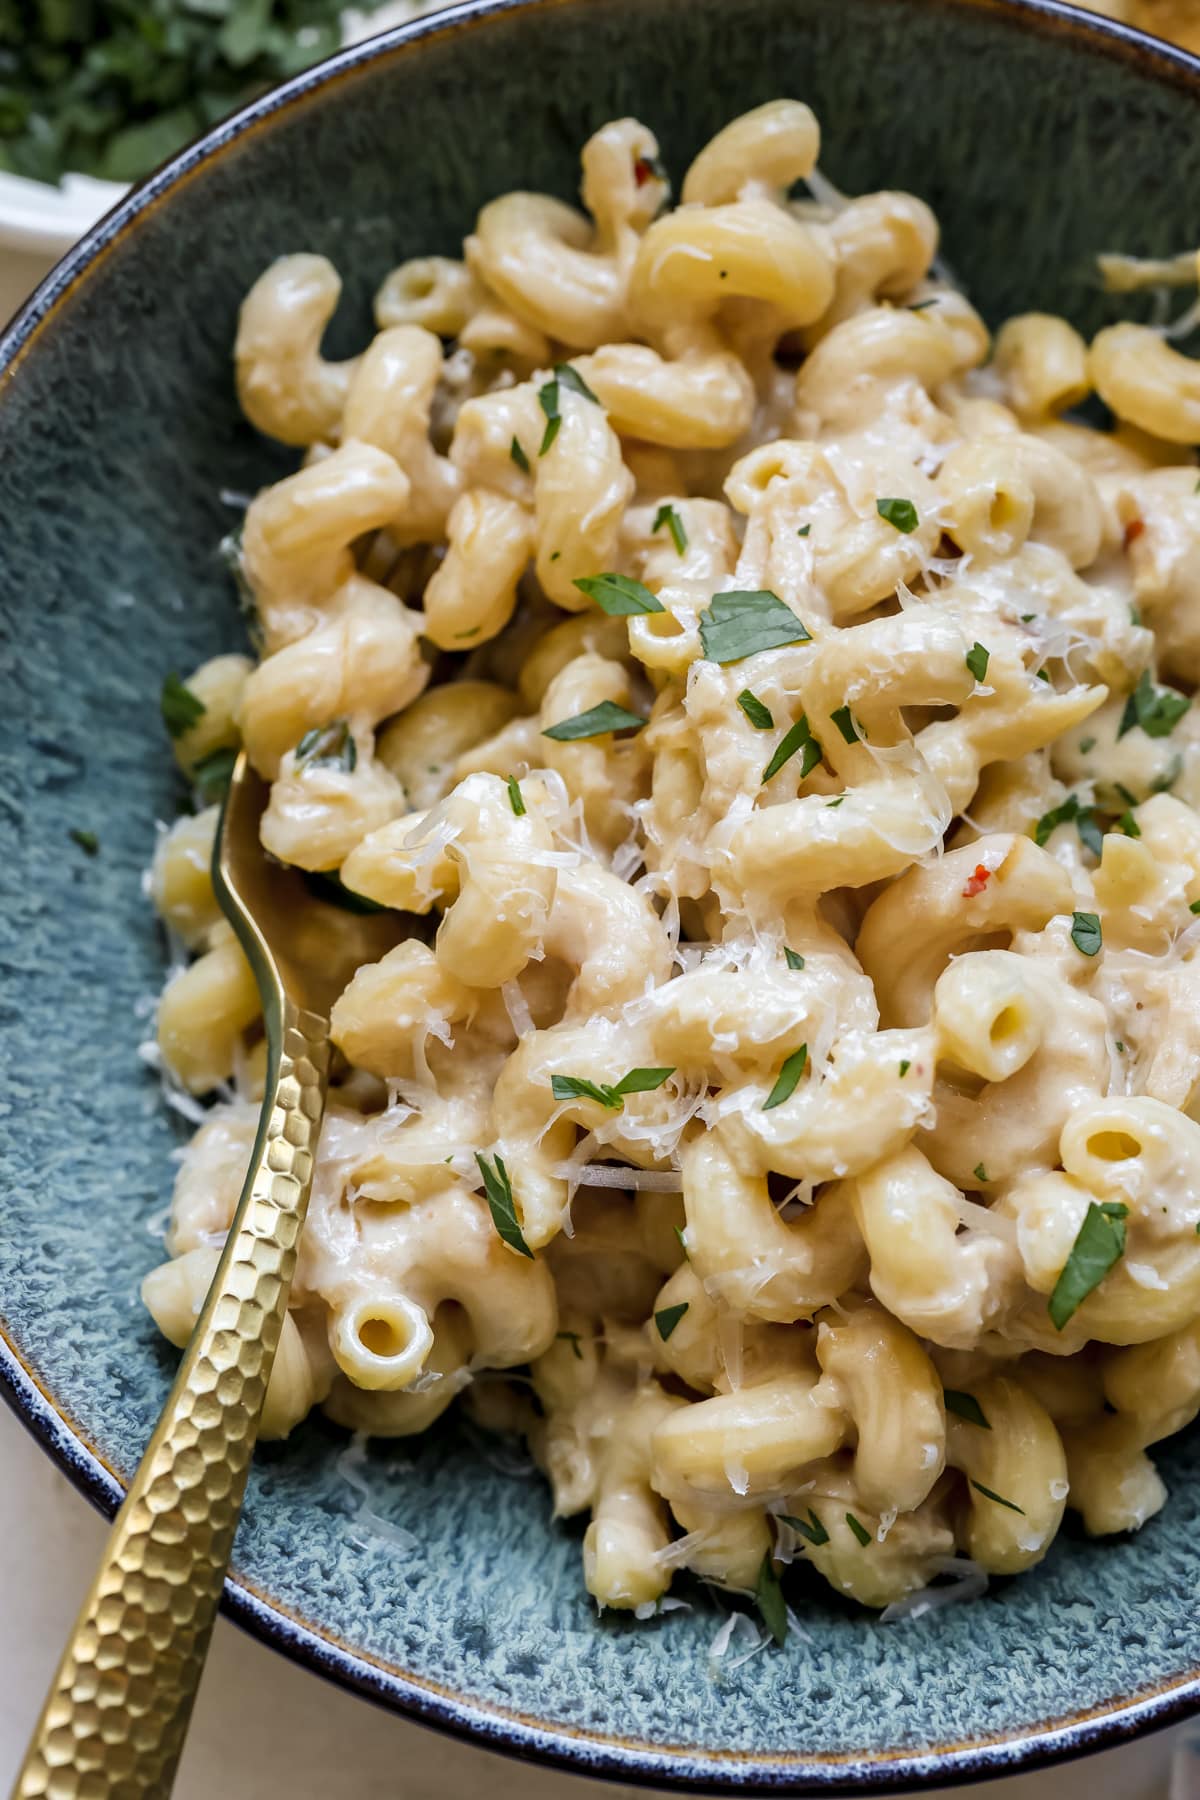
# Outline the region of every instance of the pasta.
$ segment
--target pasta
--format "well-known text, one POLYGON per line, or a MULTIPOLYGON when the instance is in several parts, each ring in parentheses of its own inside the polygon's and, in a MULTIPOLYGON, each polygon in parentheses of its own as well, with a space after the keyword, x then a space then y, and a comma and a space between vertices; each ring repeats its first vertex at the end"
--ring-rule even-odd
MULTIPOLYGON (((777 1625, 777 1565, 798 1560, 868 1608, 896 1606, 941 1577, 1025 1571, 1044 1558, 1069 1506, 1093 1533, 1135 1528, 1166 1502, 1149 1451, 1200 1409, 1200 730, 1187 688, 1200 677, 1198 369, 1147 325, 1114 325, 1088 345, 1066 320, 1031 311, 990 333, 937 265, 937 222, 919 198, 892 192, 845 200, 816 173, 820 131, 808 107, 784 99, 735 120, 699 153, 673 210, 656 140, 637 120, 609 123, 583 149, 583 211, 525 192, 486 205, 462 257, 412 260, 382 280, 374 339, 348 363, 321 354, 341 283, 323 257, 282 257, 243 303, 235 366, 247 417, 305 455, 297 472, 251 499, 235 554, 257 616, 261 661, 223 655, 163 692, 180 768, 199 784, 241 744, 272 788, 261 836, 270 853, 410 920, 408 939, 355 973, 332 1012, 335 1082, 264 1432, 283 1436, 318 1404, 339 1424, 385 1437, 422 1431, 460 1394, 478 1420, 524 1431, 561 1515, 588 1513, 583 1579, 602 1606, 652 1610, 681 1568, 757 1596, 777 1625), (1068 416, 1094 390, 1116 415, 1104 433, 1068 416)), ((156 906, 187 954, 158 1006, 158 1055, 184 1091, 218 1095, 179 1166, 165 1265, 146 1279, 145 1301, 167 1337, 183 1342, 235 1207, 262 1077, 261 1024, 251 971, 217 909, 206 869, 217 822, 212 804, 164 835, 149 883, 156 906)))

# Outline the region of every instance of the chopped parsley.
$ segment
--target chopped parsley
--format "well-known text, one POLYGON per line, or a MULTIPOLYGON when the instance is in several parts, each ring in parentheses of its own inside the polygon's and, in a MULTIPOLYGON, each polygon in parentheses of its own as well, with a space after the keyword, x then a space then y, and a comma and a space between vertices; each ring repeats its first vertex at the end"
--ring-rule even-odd
POLYGON ((1123 832, 1127 837, 1136 838, 1142 836, 1140 828, 1131 810, 1127 810, 1118 819, 1116 828, 1123 832))
POLYGON ((679 514, 671 503, 663 503, 658 507, 651 526, 652 533, 657 533, 663 525, 666 525, 678 554, 683 555, 688 542, 685 526, 679 514))
POLYGON ((525 816, 526 810, 519 784, 515 776, 510 774, 507 778, 507 786, 509 799, 512 811, 518 817, 525 816))
POLYGON ((523 473, 529 474, 531 470, 530 461, 515 434, 511 441, 509 454, 512 461, 523 473))
POLYGON ((985 679, 990 659, 990 653, 988 649, 978 642, 974 642, 971 650, 966 653, 964 660, 967 668, 978 683, 982 683, 985 679))
POLYGON ((1024 1509, 1014 1502, 1002 1496, 971 1477, 970 1485, 986 1498, 995 1503, 1024 1516, 1024 1509))
POLYGON ((1172 757, 1165 771, 1154 778, 1150 785, 1150 792, 1155 793, 1167 792, 1172 788, 1182 771, 1183 761, 1181 754, 1175 753, 1172 757))
POLYGON ((625 1096, 636 1093, 655 1091, 675 1072, 674 1067, 639 1067, 631 1070, 614 1085, 594 1083, 587 1079, 568 1076, 552 1075, 550 1084, 555 1098, 560 1101, 575 1098, 587 1098, 611 1110, 621 1110, 625 1096))
POLYGON ((786 1058, 771 1091, 763 1105, 762 1110, 773 1110, 791 1097, 804 1071, 808 1056, 807 1045, 803 1044, 786 1058))
POLYGON ((700 618, 700 633, 704 658, 725 665, 762 651, 795 643, 811 641, 810 634, 802 622, 781 599, 768 589, 747 591, 726 591, 714 594, 707 610, 700 618))
POLYGON ((945 1388, 943 1396, 946 1410, 983 1429, 990 1430, 991 1426, 977 1400, 971 1393, 945 1388))
POLYGON ((91 830, 78 828, 71 828, 68 834, 74 843, 90 857, 96 856, 100 848, 100 841, 97 835, 91 830))
POLYGON ((909 499, 896 497, 882 497, 876 499, 876 509, 879 516, 903 534, 910 534, 917 528, 919 521, 915 506, 909 499))
POLYGON ((831 721, 837 728, 842 737, 848 745, 860 741, 859 734, 856 728, 848 705, 844 705, 831 713, 831 721))
POLYGON ((571 363, 561 362, 554 365, 554 375, 562 385, 587 400, 598 406, 601 404, 598 397, 588 385, 582 376, 571 363))
POLYGON ((811 529, 811 523, 807 523, 797 529, 797 536, 803 538, 807 537, 810 533, 811 529))
POLYGON ((1161 738, 1169 735, 1191 705, 1191 699, 1168 688, 1159 689, 1155 687, 1148 670, 1143 670, 1136 687, 1127 699, 1117 731, 1118 740, 1137 725, 1150 738, 1161 738))
POLYGON ((553 445, 561 426, 560 399, 559 381, 553 378, 538 390, 538 400, 547 422, 538 454, 539 458, 545 455, 553 445))
POLYGON ((642 729, 646 722, 640 715, 633 713, 611 701, 604 701, 583 713, 569 718, 543 730, 540 734, 556 741, 567 742, 590 739, 613 732, 642 729))
POLYGON ((902 1059, 899 1064, 899 1072, 901 1078, 905 1077, 911 1065, 910 1059, 902 1059))
POLYGON ((1081 1304, 1101 1282, 1124 1253, 1128 1207, 1118 1202, 1090 1203, 1067 1261, 1058 1278, 1048 1304, 1049 1315, 1056 1330, 1061 1331, 1081 1304))
POLYGON ((315 727, 304 733, 295 750, 295 764, 306 768, 329 767, 351 774, 357 766, 357 749, 347 718, 340 718, 323 727, 315 727))
POLYGON ((787 966, 792 971, 803 970, 805 966, 805 960, 804 956, 785 946, 784 953, 787 966))
POLYGON ((1096 741, 1095 736, 1090 736, 1080 741, 1078 747, 1080 753, 1086 755, 1095 747, 1096 741))
POLYGON ((938 296, 924 299, 918 302, 908 304, 907 309, 914 312, 920 312, 938 304, 938 296))
POLYGON ((580 1336, 579 1332, 559 1330, 555 1335, 557 1340, 569 1341, 572 1346, 573 1353, 576 1359, 583 1361, 583 1354, 580 1347, 580 1336))
POLYGON ((1083 954, 1089 957, 1095 956, 1102 946, 1102 932, 1099 917, 1095 913, 1075 911, 1072 916, 1071 938, 1076 948, 1083 954))
POLYGON ((987 1183, 989 1179, 984 1166, 982 1162, 975 1166, 973 1173, 975 1177, 983 1184, 987 1183))
POLYGON ((207 709, 197 695, 172 670, 165 678, 162 685, 160 700, 162 719, 171 739, 178 739, 187 733, 204 715, 207 709))
POLYGON ((825 802, 826 806, 831 809, 839 807, 843 804, 846 797, 845 793, 835 798, 825 802))
POLYGON ((192 779, 205 805, 212 805, 221 800, 228 789, 239 752, 231 746, 215 750, 197 762, 192 768, 192 779))
POLYGON ((755 1603, 763 1622, 777 1646, 782 1647, 786 1640, 788 1629, 787 1611, 778 1575, 775 1569, 771 1550, 766 1550, 758 1573, 754 1593, 755 1603))
POLYGON ((786 1514, 777 1515, 781 1521, 799 1533, 814 1547, 821 1547, 830 1541, 829 1534, 811 1506, 807 1522, 794 1515, 786 1514))
POLYGON ((773 729, 774 719, 768 707, 754 695, 750 688, 745 688, 737 695, 737 704, 755 729, 760 730, 773 729))
POLYGON ((820 762, 822 755, 821 745, 811 732, 806 715, 801 715, 800 719, 793 724, 781 740, 764 770, 761 778, 764 783, 770 779, 803 747, 803 755, 800 778, 804 779, 820 762))
POLYGON ((483 1154, 476 1152, 475 1158, 483 1180, 485 1194, 497 1233, 504 1242, 521 1255, 533 1261, 533 1253, 526 1244, 516 1213, 509 1176, 502 1158, 497 1151, 491 1167, 483 1154))
POLYGON ((615 573, 605 573, 593 576, 577 578, 573 585, 597 604, 604 613, 610 616, 631 616, 664 612, 663 606, 651 591, 638 581, 615 573))
POLYGON ((846 1511, 845 1516, 846 1522, 856 1539, 863 1548, 868 1547, 872 1542, 872 1535, 853 1513, 846 1511))
POLYGON ((667 1341, 689 1308, 689 1303, 685 1301, 657 1311, 654 1315, 654 1321, 661 1340, 667 1341))
POLYGON ((1189 903, 1189 911, 1194 914, 1200 914, 1200 900, 1197 900, 1189 903))

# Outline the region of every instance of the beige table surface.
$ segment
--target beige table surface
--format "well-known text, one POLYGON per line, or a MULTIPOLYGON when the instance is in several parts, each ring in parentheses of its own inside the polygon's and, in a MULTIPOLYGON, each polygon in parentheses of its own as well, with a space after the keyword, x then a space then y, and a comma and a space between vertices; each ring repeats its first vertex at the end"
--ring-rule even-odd
MULTIPOLYGON (((428 1800, 471 1800, 485 1789, 489 1800, 617 1800, 638 1790, 584 1781, 499 1758, 393 1717, 295 1667, 222 1620, 217 1633, 177 1789, 179 1800, 428 1800)), ((102 1522, 0 1404, 0 1793, 7 1790, 57 1655, 102 1543, 102 1522)), ((939 1792, 1011 1800, 1168 1800, 1171 1758, 1180 1734, 1163 1733, 1121 1750, 1037 1775, 939 1792)), ((43 272, 38 260, 0 251, 0 323, 43 272)), ((1200 1800, 1200 1785, 1171 1792, 1170 1800, 1200 1800)))

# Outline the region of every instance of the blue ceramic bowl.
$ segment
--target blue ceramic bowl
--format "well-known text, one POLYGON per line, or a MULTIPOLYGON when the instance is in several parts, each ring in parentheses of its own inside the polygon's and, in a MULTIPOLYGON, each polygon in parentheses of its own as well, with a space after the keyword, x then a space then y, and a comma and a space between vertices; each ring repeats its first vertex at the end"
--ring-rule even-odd
MULTIPOLYGON (((1059 5, 924 0, 496 0, 394 33, 300 78, 210 135, 132 195, 55 271, 0 344, 0 471, 4 575, 0 628, 0 1368, 13 1406, 88 1494, 110 1512, 155 1420, 174 1363, 138 1302, 139 1281, 161 1252, 149 1226, 168 1196, 177 1131, 136 1051, 163 958, 139 880, 174 792, 156 701, 162 675, 236 642, 240 627, 214 548, 231 520, 220 491, 253 489, 285 466, 237 417, 229 360, 239 297, 271 257, 302 248, 330 255, 347 282, 334 337, 341 354, 365 342, 372 289, 401 257, 456 248, 482 202, 513 185, 573 194, 580 142, 604 119, 632 111, 653 124, 675 173, 728 117, 781 92, 811 101, 826 131, 822 167, 841 188, 908 187, 936 207, 948 259, 992 318, 1036 305, 1061 310, 1092 329, 1106 316, 1089 262, 1105 246, 1160 255, 1200 241, 1200 63, 1059 5), (73 828, 100 838, 94 857, 71 840, 73 828)), ((667 1785, 841 1793, 1002 1772, 1108 1743, 1191 1711, 1200 1698, 1200 1437, 1173 1443, 1161 1457, 1172 1500, 1138 1536, 1092 1545, 1068 1527, 1045 1564, 972 1605, 888 1629, 815 1588, 804 1604, 805 1637, 714 1679, 706 1655, 720 1617, 709 1598, 648 1625, 596 1614, 582 1586, 578 1532, 552 1523, 544 1487, 498 1468, 494 1451, 455 1425, 347 1465, 345 1438, 317 1419, 256 1461, 226 1597, 231 1615, 300 1661, 413 1717, 564 1767, 667 1785), (414 1535, 363 1528, 362 1508, 414 1535)))

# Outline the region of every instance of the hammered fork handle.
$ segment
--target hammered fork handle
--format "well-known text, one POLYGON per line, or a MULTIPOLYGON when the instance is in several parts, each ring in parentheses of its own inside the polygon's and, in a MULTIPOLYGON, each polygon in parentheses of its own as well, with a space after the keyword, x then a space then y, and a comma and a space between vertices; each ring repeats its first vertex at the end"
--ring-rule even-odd
POLYGON ((99 1570, 58 1668, 14 1791, 14 1797, 50 1796, 50 1800, 160 1800, 170 1792, 214 1624, 239 1517, 266 1388, 287 1307, 300 1231, 307 1207, 328 1077, 328 1021, 284 1001, 278 1069, 269 1082, 254 1152, 228 1242, 165 1408, 110 1533, 99 1570))

